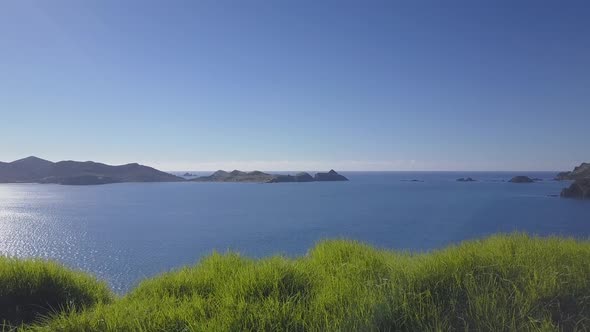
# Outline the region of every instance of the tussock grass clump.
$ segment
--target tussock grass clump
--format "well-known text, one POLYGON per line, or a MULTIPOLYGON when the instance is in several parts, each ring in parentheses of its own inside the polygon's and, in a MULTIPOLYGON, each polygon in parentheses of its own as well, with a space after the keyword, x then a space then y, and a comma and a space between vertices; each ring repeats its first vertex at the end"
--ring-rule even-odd
POLYGON ((432 330, 513 331, 590 330, 590 242, 559 238, 536 238, 519 233, 463 243, 446 249, 424 254, 412 254, 381 250, 353 241, 322 241, 304 257, 293 259, 274 257, 258 260, 247 259, 236 254, 211 255, 193 267, 188 267, 147 280, 127 295, 111 303, 104 301, 82 311, 64 310, 43 324, 28 326, 31 330, 50 331, 236 331, 240 330, 287 331, 427 331, 432 330))
POLYGON ((100 282, 84 273, 72 271, 56 263, 37 260, 21 260, 10 258, 0 257, 0 327, 7 328, 25 323, 38 322, 50 314, 66 311, 72 312, 86 308, 98 303, 108 303, 113 298, 105 282, 100 282))

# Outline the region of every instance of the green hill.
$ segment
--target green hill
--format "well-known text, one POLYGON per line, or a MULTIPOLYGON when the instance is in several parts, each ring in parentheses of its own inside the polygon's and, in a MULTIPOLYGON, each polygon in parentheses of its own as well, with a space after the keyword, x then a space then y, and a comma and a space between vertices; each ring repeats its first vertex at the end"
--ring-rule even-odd
MULTIPOLYGON (((187 267, 146 280, 124 297, 111 300, 101 283, 93 282, 78 273, 69 272, 52 264, 6 260, 0 262, 3 314, 14 312, 10 305, 21 305, 29 300, 21 300, 20 294, 36 294, 29 299, 44 308, 43 303, 53 301, 54 314, 41 320, 37 319, 22 328, 43 331, 238 331, 243 330, 288 331, 418 331, 441 330, 506 331, 590 330, 590 242, 559 238, 540 238, 519 234, 494 236, 480 241, 470 241, 441 250, 423 254, 413 254, 377 249, 357 242, 341 240, 321 242, 305 256, 293 259, 278 257, 254 260, 233 253, 211 255, 193 267, 187 267)), ((10 315, 4 319, 14 320, 15 315, 10 315)))

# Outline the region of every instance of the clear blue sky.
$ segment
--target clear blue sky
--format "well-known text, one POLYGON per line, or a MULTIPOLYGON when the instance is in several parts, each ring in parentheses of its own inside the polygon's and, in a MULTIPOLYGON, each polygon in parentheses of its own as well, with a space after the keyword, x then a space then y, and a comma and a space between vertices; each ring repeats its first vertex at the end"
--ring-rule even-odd
POLYGON ((136 161, 168 170, 214 170, 220 168, 276 170, 310 170, 334 168, 341 170, 565 170, 590 159, 589 139, 590 109, 590 1, 304 1, 43 1, 5 0, 0 2, 0 160, 9 161, 33 154, 51 160, 94 160, 118 164, 136 161))

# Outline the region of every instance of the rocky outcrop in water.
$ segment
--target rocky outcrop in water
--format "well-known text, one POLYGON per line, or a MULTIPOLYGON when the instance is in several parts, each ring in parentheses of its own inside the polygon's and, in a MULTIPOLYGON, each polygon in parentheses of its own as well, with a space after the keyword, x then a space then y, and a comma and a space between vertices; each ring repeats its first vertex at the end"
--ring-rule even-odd
POLYGON ((527 176, 516 176, 509 180, 509 182, 514 183, 533 183, 534 181, 534 180, 527 176))
POLYGON ((583 163, 579 166, 575 167, 573 171, 562 172, 558 173, 556 177, 554 178, 557 180, 575 180, 579 179, 590 178, 590 163, 583 163))
POLYGON ((561 192, 561 197, 569 198, 590 199, 590 178, 586 178, 580 179, 574 181, 568 188, 564 188, 561 192))
POLYGON ((590 199, 590 163, 583 163, 579 166, 575 167, 573 171, 563 172, 559 173, 555 178, 557 180, 572 180, 574 181, 569 187, 562 189, 560 196, 566 198, 571 198, 590 199))
POLYGON ((347 181, 349 180, 345 177, 339 174, 335 171, 333 169, 326 173, 316 173, 314 177, 315 182, 316 181, 347 181))
POLYGON ((474 182, 477 180, 474 180, 474 179, 470 177, 465 177, 467 178, 460 178, 455 181, 460 182, 474 182))

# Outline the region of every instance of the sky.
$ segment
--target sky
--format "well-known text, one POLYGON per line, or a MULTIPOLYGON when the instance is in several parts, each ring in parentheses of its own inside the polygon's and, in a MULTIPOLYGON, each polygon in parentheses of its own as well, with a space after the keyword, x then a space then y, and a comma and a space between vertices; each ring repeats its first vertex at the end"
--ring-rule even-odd
POLYGON ((590 158, 588 143, 590 106, 590 1, 307 1, 216 1, 62 0, 47 1, 5 0, 0 2, 0 161, 10 161, 31 155, 51 160, 91 160, 114 164, 138 162, 167 170, 259 169, 266 170, 568 170, 590 158))

